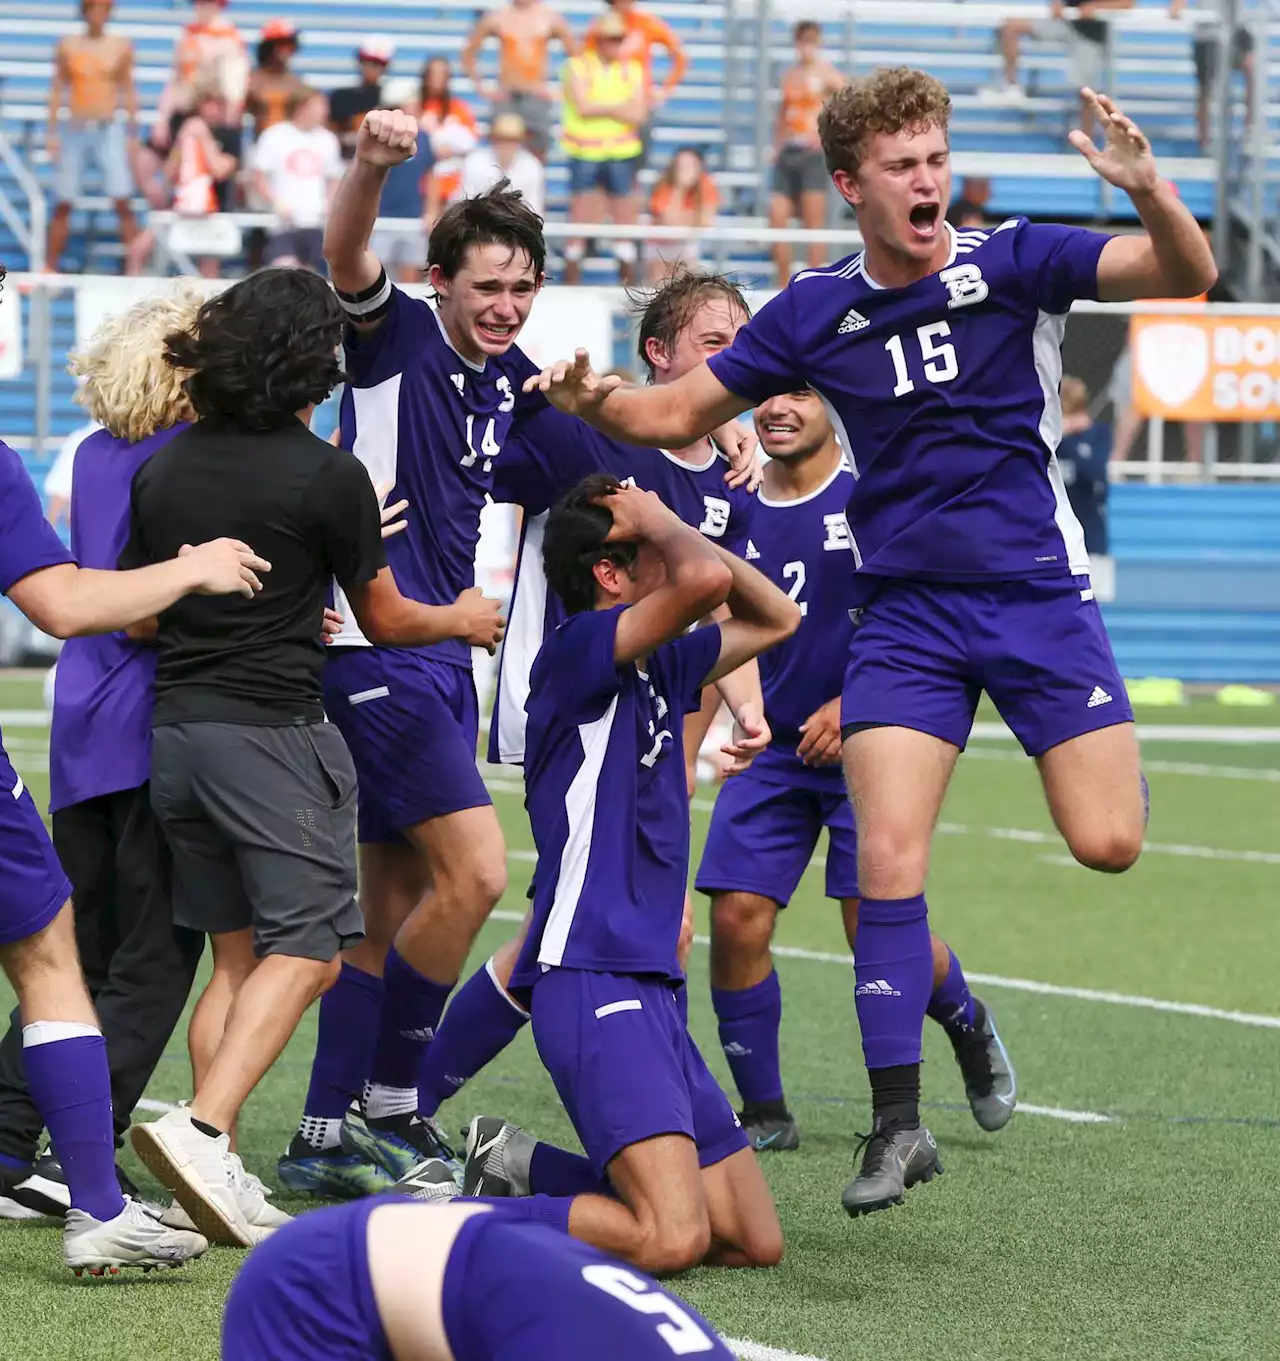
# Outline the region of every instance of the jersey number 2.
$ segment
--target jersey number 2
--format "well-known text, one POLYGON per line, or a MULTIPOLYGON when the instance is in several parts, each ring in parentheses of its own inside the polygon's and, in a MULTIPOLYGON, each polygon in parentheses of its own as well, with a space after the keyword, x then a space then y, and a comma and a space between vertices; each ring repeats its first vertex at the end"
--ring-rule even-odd
POLYGON ((606 1264, 592 1264, 582 1268, 582 1276, 585 1281, 641 1314, 664 1317, 666 1321, 656 1325, 656 1332, 675 1355, 681 1356, 714 1351, 715 1342, 684 1309, 662 1291, 650 1288, 647 1282, 632 1272, 606 1264))
POLYGON ((475 443, 475 415, 469 414, 466 418, 466 441, 469 452, 461 458, 461 467, 472 467, 480 456, 484 455, 483 471, 487 473, 492 470, 492 460, 500 454, 501 449, 495 437, 496 422, 494 418, 489 419, 484 429, 478 450, 475 443))
MULTIPOLYGON (((953 344, 937 342, 951 333, 949 323, 942 321, 919 327, 916 334, 924 364, 924 376, 937 385, 957 378, 958 370, 956 353, 953 344)), ((895 334, 884 344, 893 361, 896 384, 892 393, 897 398, 914 391, 916 385, 909 376, 903 339, 895 334)))
POLYGON ((807 603, 800 598, 806 583, 806 571, 805 562, 797 560, 786 563, 782 570, 783 578, 793 580, 788 592, 790 599, 799 605, 801 616, 807 616, 807 603))

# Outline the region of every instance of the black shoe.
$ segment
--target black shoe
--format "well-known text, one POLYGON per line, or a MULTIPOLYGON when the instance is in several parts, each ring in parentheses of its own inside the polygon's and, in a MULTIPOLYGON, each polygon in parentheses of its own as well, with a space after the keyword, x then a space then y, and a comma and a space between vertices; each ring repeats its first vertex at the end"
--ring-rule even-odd
POLYGON ((416 1200, 434 1202, 454 1199, 462 1193, 455 1175, 449 1164, 438 1158, 425 1160, 395 1184, 394 1190, 416 1200))
POLYGON ((530 1168, 535 1141, 518 1126, 496 1117, 476 1116, 464 1131, 466 1142, 462 1187, 464 1196, 499 1197, 521 1197, 530 1195, 530 1168))
POLYGON ((754 1150, 758 1152, 771 1151, 794 1151, 800 1147, 800 1132, 794 1116, 789 1112, 779 1114, 754 1110, 748 1106, 739 1114, 739 1120, 754 1150))
POLYGON ((975 997, 975 1020, 972 1028, 948 1030, 955 1056, 964 1078, 966 1095, 976 1122, 986 1131, 994 1132, 1004 1127, 1012 1117, 1016 1104, 1016 1075, 989 1008, 975 997))
POLYGON ((427 1159, 443 1159, 460 1176, 462 1165, 434 1120, 423 1119, 415 1113, 375 1119, 360 1116, 353 1110, 344 1120, 341 1135, 343 1148, 381 1167, 396 1181, 403 1177, 427 1159))
MULTIPOLYGON (((61 1164, 49 1149, 37 1158, 30 1171, 18 1181, 11 1182, 7 1190, 8 1196, 20 1205, 43 1215, 62 1218, 71 1205, 70 1190, 61 1164)), ((137 1187, 117 1163, 116 1174, 122 1193, 128 1198, 142 1202, 143 1198, 137 1187)))
POLYGON ((909 1130, 895 1130, 885 1133, 875 1130, 870 1135, 860 1136, 865 1150, 860 1171, 843 1192, 842 1203, 849 1216, 855 1217, 903 1203, 905 1190, 921 1182, 927 1182, 943 1172, 934 1138, 925 1127, 909 1130))

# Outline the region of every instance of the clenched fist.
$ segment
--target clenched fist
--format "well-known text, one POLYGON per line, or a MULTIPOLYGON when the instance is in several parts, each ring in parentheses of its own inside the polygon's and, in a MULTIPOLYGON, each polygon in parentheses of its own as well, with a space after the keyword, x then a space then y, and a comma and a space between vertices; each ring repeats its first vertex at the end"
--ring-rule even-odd
POLYGON ((390 168, 410 160, 417 150, 418 126, 416 119, 411 114, 395 110, 375 110, 366 115, 358 131, 355 152, 356 159, 371 165, 390 168))

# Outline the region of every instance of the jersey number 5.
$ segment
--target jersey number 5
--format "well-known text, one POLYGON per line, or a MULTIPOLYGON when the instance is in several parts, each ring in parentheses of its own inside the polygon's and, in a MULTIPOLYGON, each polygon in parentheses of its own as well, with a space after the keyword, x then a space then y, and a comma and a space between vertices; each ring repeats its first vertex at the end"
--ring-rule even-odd
POLYGON ((500 446, 495 437, 496 422, 494 418, 489 419, 484 429, 478 450, 475 443, 475 415, 469 414, 466 418, 466 441, 469 451, 460 461, 463 467, 472 467, 480 456, 484 455, 483 471, 487 473, 492 470, 492 460, 500 454, 500 446))
POLYGON ((660 1290, 650 1289, 647 1282, 632 1272, 606 1264, 592 1264, 582 1268, 582 1276, 585 1281, 641 1314, 664 1317, 667 1321, 657 1324, 656 1332, 675 1355, 681 1356, 714 1351, 715 1342, 684 1309, 660 1290))
MULTIPOLYGON (((958 370, 956 353, 953 344, 937 342, 951 333, 949 323, 941 321, 918 328, 916 334, 924 364, 924 377, 937 385, 957 378, 958 370)), ((916 385, 909 376, 903 337, 894 334, 884 346, 893 360, 896 383, 892 393, 896 398, 914 391, 916 385)))

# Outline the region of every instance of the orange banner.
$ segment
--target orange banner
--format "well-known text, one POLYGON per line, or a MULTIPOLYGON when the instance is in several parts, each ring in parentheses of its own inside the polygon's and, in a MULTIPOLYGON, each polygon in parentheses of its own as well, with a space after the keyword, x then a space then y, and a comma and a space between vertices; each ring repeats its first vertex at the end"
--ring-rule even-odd
POLYGON ((1256 421, 1280 419, 1280 317, 1221 316, 1135 315, 1130 320, 1130 354, 1132 362, 1134 403, 1142 414, 1181 421, 1256 421))

